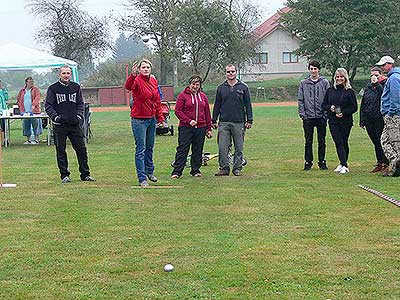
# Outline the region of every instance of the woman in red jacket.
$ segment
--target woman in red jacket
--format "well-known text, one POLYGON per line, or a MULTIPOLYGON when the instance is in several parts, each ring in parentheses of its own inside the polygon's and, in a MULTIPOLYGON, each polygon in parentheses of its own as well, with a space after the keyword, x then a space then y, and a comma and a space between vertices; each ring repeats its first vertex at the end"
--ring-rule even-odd
POLYGON ((130 115, 131 117, 131 124, 136 146, 135 159, 136 170, 140 186, 143 187, 149 187, 148 180, 155 182, 158 180, 154 175, 153 150, 154 146, 156 127, 156 122, 163 122, 163 117, 158 89, 158 83, 155 77, 151 73, 152 66, 150 61, 142 59, 137 66, 135 63, 132 68, 132 72, 125 83, 125 88, 132 92, 133 102, 130 115))
POLYGON ((178 96, 175 109, 175 113, 180 122, 179 121, 178 134, 178 145, 174 164, 174 168, 171 177, 175 179, 180 177, 186 164, 186 161, 188 154, 190 146, 192 150, 191 159, 191 175, 197 177, 201 177, 200 169, 202 162, 202 156, 205 137, 211 138, 211 118, 209 105, 207 97, 201 90, 201 77, 197 75, 193 75, 189 81, 189 86, 184 89, 178 96))

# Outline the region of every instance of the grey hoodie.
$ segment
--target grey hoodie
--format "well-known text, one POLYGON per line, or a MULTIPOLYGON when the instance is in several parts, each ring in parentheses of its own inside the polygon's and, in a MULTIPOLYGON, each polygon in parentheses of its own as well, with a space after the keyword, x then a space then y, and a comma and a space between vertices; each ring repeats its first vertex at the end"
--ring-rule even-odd
POLYGON ((326 117, 323 108, 322 110, 322 105, 324 98, 326 92, 330 85, 328 80, 321 76, 320 76, 317 81, 313 81, 310 77, 301 81, 298 91, 298 110, 300 118, 304 120, 311 119, 321 118, 326 117))

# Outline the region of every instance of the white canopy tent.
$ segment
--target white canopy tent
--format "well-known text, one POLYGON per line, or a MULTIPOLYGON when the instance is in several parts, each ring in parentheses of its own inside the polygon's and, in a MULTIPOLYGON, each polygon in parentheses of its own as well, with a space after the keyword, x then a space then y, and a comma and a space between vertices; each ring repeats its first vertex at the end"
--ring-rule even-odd
POLYGON ((44 68, 56 68, 60 67, 64 65, 69 65, 72 70, 72 80, 75 82, 79 82, 79 79, 77 67, 78 64, 74 61, 52 55, 42 51, 34 49, 11 43, 0 46, 0 70, 22 70, 44 68))

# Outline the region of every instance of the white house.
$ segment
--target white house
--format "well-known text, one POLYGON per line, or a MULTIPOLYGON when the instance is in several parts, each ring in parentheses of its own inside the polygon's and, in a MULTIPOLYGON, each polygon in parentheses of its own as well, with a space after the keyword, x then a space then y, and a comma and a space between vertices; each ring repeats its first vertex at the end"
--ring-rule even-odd
POLYGON ((297 76, 303 73, 307 72, 307 63, 305 59, 296 55, 295 51, 299 48, 299 40, 294 36, 285 30, 279 21, 282 15, 291 10, 287 7, 284 7, 256 28, 253 33, 256 39, 256 54, 252 61, 244 64, 240 69, 240 78, 245 81, 258 81, 275 78, 279 78, 297 76))

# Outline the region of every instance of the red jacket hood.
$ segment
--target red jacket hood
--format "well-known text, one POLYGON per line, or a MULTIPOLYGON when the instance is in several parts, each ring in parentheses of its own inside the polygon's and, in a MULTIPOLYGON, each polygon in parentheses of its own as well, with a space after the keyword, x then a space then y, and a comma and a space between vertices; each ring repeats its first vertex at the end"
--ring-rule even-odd
POLYGON ((194 95, 187 86, 178 96, 175 108, 175 113, 180 122, 179 121, 179 126, 183 126, 190 127, 190 120, 196 120, 198 129, 206 126, 207 130, 211 130, 211 118, 209 104, 207 96, 202 92, 200 91, 194 95))
POLYGON ((133 100, 133 105, 130 114, 132 118, 141 118, 146 119, 156 117, 158 122, 162 122, 164 118, 161 108, 161 104, 160 95, 158 89, 158 82, 154 76, 135 75, 131 74, 128 78, 125 84, 125 88, 131 91, 133 100))

